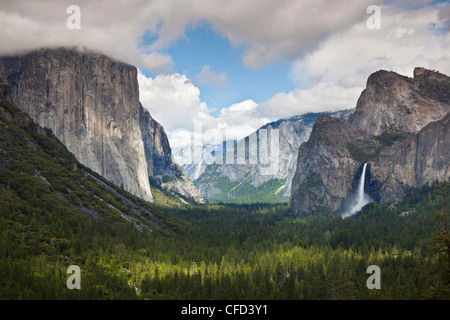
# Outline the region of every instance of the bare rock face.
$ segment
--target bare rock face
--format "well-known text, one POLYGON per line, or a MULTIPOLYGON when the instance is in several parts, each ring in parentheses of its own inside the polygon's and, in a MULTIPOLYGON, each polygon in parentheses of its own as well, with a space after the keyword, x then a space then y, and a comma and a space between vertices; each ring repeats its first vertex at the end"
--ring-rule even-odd
POLYGON ((1 78, 0 80, 0 101, 3 101, 11 104, 13 103, 9 87, 7 85, 1 78))
POLYGON ((141 132, 144 144, 148 172, 148 176, 169 175, 167 176, 181 175, 181 170, 172 160, 170 144, 162 126, 152 118, 148 110, 147 110, 140 104, 139 109, 140 114, 139 119, 141 132))
POLYGON ((315 123, 310 137, 308 141, 300 145, 296 171, 292 182, 290 204, 295 213, 303 213, 313 211, 323 207, 335 211, 339 209, 351 191, 355 176, 361 164, 354 156, 350 148, 351 144, 360 145, 367 145, 376 148, 379 143, 358 127, 352 125, 345 120, 327 116, 320 116, 315 123))
POLYGON ((158 122, 153 119, 148 111, 140 105, 140 126, 143 139, 148 170, 148 176, 150 177, 165 189, 173 191, 188 199, 193 200, 198 203, 206 203, 207 201, 201 192, 196 188, 194 184, 182 171, 178 164, 174 163, 169 141, 162 126, 158 122))
MULTIPOLYGON (((252 191, 267 188, 267 184, 277 180, 282 182, 279 184, 273 184, 271 187, 274 193, 280 195, 279 199, 284 200, 288 199, 290 195, 292 182, 297 164, 298 149, 301 143, 307 141, 311 133, 314 123, 319 116, 323 114, 338 118, 347 118, 354 109, 333 112, 311 113, 291 117, 272 122, 265 125, 237 143, 245 147, 245 140, 248 139, 248 150, 252 141, 257 145, 255 149, 259 149, 259 140, 263 134, 267 137, 277 130, 279 139, 274 141, 275 143, 272 150, 278 154, 277 159, 270 159, 277 162, 273 165, 274 170, 267 170, 273 163, 270 161, 256 161, 252 164, 249 163, 245 164, 218 164, 204 165, 204 168, 199 176, 193 178, 194 183, 197 187, 206 197, 211 198, 220 193, 227 193, 228 199, 235 200, 242 200, 242 192, 236 191, 233 186, 230 190, 227 184, 222 184, 222 180, 228 180, 235 186, 239 185, 241 188, 248 180, 249 188, 254 188, 252 191)), ((226 150, 234 155, 234 147, 226 150)), ((271 139, 267 139, 269 147, 272 145, 271 139)), ((197 174, 196 170, 191 170, 193 175, 197 174)), ((267 199, 259 198, 259 202, 267 199)), ((183 166, 184 171, 188 166, 183 166)))
POLYGON ((374 135, 379 135, 387 130, 396 130, 409 133, 417 133, 429 123, 442 119, 450 110, 450 80, 448 76, 422 68, 414 68, 414 78, 405 77, 393 72, 381 70, 369 76, 365 90, 361 94, 354 112, 349 120, 353 125, 357 126, 374 135))
POLYGON ((161 173, 177 175, 176 167, 172 165, 169 143, 163 129, 140 104, 136 68, 132 66, 93 52, 84 52, 74 49, 58 48, 60 49, 43 49, 21 56, 0 58, 0 75, 11 88, 13 103, 27 113, 42 126, 51 129, 59 140, 76 156, 77 160, 103 176, 115 184, 135 195, 149 201, 153 200, 148 176, 161 173))
POLYGON ((372 182, 378 184, 380 188, 379 194, 380 202, 386 205, 394 204, 403 198, 405 187, 420 187, 424 185, 429 185, 438 181, 449 181, 450 175, 450 112, 444 119, 429 124, 416 135, 410 136, 409 138, 399 141, 390 147, 382 151, 374 160, 370 161, 371 175, 372 182))
POLYGON ((322 207, 335 212, 339 211, 345 200, 355 186, 356 178, 363 163, 368 162, 367 190, 373 198, 385 205, 392 205, 402 200, 408 187, 417 188, 440 181, 450 181, 450 138, 448 129, 450 113, 450 77, 436 72, 416 67, 413 79, 401 76, 393 72, 381 71, 376 72, 369 77, 366 88, 361 94, 355 111, 350 117, 348 121, 326 117, 319 117, 314 126, 309 140, 300 145, 296 171, 292 184, 290 202, 293 211, 298 213, 314 211, 322 207))

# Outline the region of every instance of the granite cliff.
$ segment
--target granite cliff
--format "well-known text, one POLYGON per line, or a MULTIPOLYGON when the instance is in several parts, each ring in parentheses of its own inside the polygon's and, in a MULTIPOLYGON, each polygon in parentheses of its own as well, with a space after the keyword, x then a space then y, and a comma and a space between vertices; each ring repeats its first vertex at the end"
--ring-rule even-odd
POLYGON ((449 181, 450 173, 450 112, 442 120, 430 123, 417 134, 404 139, 381 151, 374 159, 369 162, 371 175, 370 175, 369 184, 377 188, 376 195, 382 204, 389 205, 394 204, 405 196, 405 189, 408 187, 418 188, 424 185, 428 185, 440 181, 449 181))
POLYGON ((297 166, 291 189, 290 205, 296 213, 310 212, 322 208, 336 212, 340 210, 346 199, 354 190, 360 175, 362 164, 368 162, 367 180, 365 188, 372 198, 387 206, 401 201, 408 187, 416 188, 439 181, 448 181, 450 169, 450 139, 448 131, 448 120, 450 109, 450 78, 437 72, 416 67, 413 78, 404 77, 393 72, 377 71, 368 78, 366 89, 362 92, 354 112, 347 121, 328 117, 319 117, 315 124, 309 140, 299 147, 297 166))
MULTIPOLYGON (((290 194, 291 184, 296 169, 298 149, 301 143, 307 141, 316 120, 319 116, 325 114, 331 117, 347 119, 354 109, 334 112, 310 113, 279 120, 266 124, 252 134, 236 143, 237 149, 241 146, 247 152, 245 161, 238 162, 236 157, 236 163, 217 163, 209 165, 195 164, 186 164, 182 166, 183 170, 190 173, 195 185, 208 198, 221 201, 238 201, 242 200, 287 202, 290 194), (276 147, 277 155, 276 159, 260 159, 252 163, 248 160, 251 147, 260 156, 264 154, 260 146, 261 141, 267 141, 269 147, 273 143, 268 137, 272 134, 273 130, 277 130, 278 139, 272 148, 276 147)), ((234 158, 234 146, 226 149, 225 158, 234 158)), ((216 148, 205 148, 205 152, 210 152, 211 149, 216 152, 221 146, 216 148)), ((223 157, 223 153, 219 153, 219 157, 223 157)))
POLYGON ((29 115, 40 125, 51 130, 56 136, 80 162, 127 191, 148 201, 153 201, 149 177, 166 175, 179 180, 187 197, 201 202, 205 200, 189 179, 182 177, 181 171, 173 161, 169 144, 163 129, 140 104, 137 77, 137 70, 134 66, 114 60, 101 54, 85 50, 60 48, 56 49, 41 49, 24 55, 0 58, 0 75, 11 89, 13 103, 29 115))
MULTIPOLYGON (((3 212, 8 212, 10 216, 46 216, 50 224, 55 217, 69 218, 72 224, 79 226, 86 222, 86 218, 98 222, 106 228, 114 226, 127 231, 128 224, 145 233, 159 235, 174 233, 180 224, 176 219, 157 209, 151 204, 125 191, 78 162, 73 154, 58 140, 50 129, 41 127, 28 115, 13 105, 13 100, 7 85, 0 78, 0 184, 3 212)), ((39 223, 34 220, 33 231, 29 230, 27 239, 33 239, 32 233, 44 230, 39 223)), ((34 244, 45 252, 49 247, 42 236, 39 241, 34 244)), ((64 239, 66 244, 71 240, 64 239)))
POLYGON ((355 111, 349 119, 350 123, 374 135, 379 135, 386 131, 399 131, 409 133, 416 133, 429 123, 443 118, 450 110, 450 82, 448 76, 440 73, 422 68, 414 68, 414 78, 403 76, 391 71, 380 70, 369 76, 366 86, 358 100, 355 111))
POLYGON ((296 169, 291 188, 290 205, 296 213, 313 211, 325 206, 333 211, 338 211, 351 191, 355 176, 361 164, 356 158, 348 144, 352 143, 356 146, 370 146, 374 148, 379 147, 379 143, 369 135, 359 128, 350 124, 348 121, 327 116, 320 116, 315 123, 312 132, 308 141, 300 145, 296 169))

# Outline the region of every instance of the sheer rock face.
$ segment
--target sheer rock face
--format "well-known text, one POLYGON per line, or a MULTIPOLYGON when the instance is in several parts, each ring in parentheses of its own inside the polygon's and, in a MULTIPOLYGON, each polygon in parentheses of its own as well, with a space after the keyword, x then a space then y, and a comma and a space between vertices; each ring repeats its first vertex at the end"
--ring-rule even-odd
POLYGON ((414 71, 414 80, 391 72, 380 71, 370 75, 366 88, 362 93, 355 111, 350 117, 348 121, 326 117, 319 118, 314 127, 309 140, 300 146, 296 172, 292 183, 290 205, 296 213, 308 212, 323 207, 335 212, 340 209, 345 199, 355 186, 357 176, 363 163, 369 162, 366 189, 374 199, 385 205, 395 204, 402 200, 408 187, 420 187, 439 181, 449 181, 450 169, 450 137, 448 133, 450 104, 450 78, 440 73, 417 67, 414 71), (392 133, 401 133, 401 137, 386 144, 386 136, 392 133))
POLYGON ((357 126, 374 135, 379 135, 387 130, 396 130, 409 133, 417 133, 429 123, 442 119, 450 110, 450 78, 442 74, 422 68, 414 68, 414 78, 409 78, 396 73, 382 70, 376 72, 369 76, 366 87, 358 100, 356 108, 349 120, 353 125, 357 126))
POLYGON ((0 101, 3 101, 11 104, 13 103, 9 88, 5 82, 1 79, 0 80, 0 101))
MULTIPOLYGON (((250 176, 249 181, 251 185, 257 188, 274 179, 285 179, 286 181, 280 189, 274 191, 286 198, 290 197, 292 181, 297 164, 298 149, 301 143, 307 141, 312 130, 315 121, 321 114, 326 114, 332 117, 343 118, 347 119, 353 110, 349 109, 335 112, 311 113, 278 120, 267 124, 261 127, 258 131, 254 132, 244 139, 238 142, 238 146, 245 146, 245 139, 248 139, 248 148, 251 148, 250 144, 253 143, 252 147, 259 149, 259 143, 260 135, 270 136, 274 130, 278 130, 278 141, 274 141, 276 144, 271 149, 278 154, 278 158, 271 160, 277 162, 273 165, 274 170, 267 170, 272 164, 272 162, 263 160, 264 164, 259 161, 257 164, 222 164, 204 165, 203 169, 198 171, 192 170, 197 168, 186 165, 182 167, 185 171, 190 170, 195 184, 202 192, 205 196, 211 198, 223 191, 219 188, 221 179, 225 177, 231 181, 236 183, 240 183, 250 176), (198 176, 194 176, 200 171, 201 172, 198 176)), ((229 192, 228 197, 235 200, 239 196, 229 192)), ((234 154, 234 149, 226 151, 234 154)), ((269 147, 273 143, 268 139, 269 147)))
POLYGON ((324 206, 336 212, 341 206, 351 191, 355 176, 361 164, 353 158, 348 148, 348 142, 355 142, 377 144, 367 133, 345 120, 326 116, 320 116, 315 123, 310 137, 308 141, 300 145, 296 171, 292 182, 290 204, 295 213, 310 212, 324 206))
POLYGON ((140 104, 137 77, 137 69, 133 66, 114 60, 101 54, 90 52, 83 52, 73 49, 61 48, 57 49, 43 49, 21 56, 0 58, 0 75, 10 87, 14 104, 27 113, 42 126, 51 129, 59 140, 75 155, 78 161, 94 170, 112 182, 137 196, 149 201, 153 200, 149 179, 155 171, 160 172, 171 157, 166 135, 161 127, 140 104))
POLYGON ((141 132, 144 144, 147 166, 149 176, 168 175, 168 176, 181 175, 181 170, 172 160, 170 144, 162 126, 152 118, 148 110, 147 110, 140 104, 139 109, 140 114, 139 119, 141 132))
POLYGON ((206 203, 206 200, 202 193, 198 190, 190 179, 183 173, 181 169, 173 160, 171 148, 167 137, 162 126, 152 118, 148 110, 147 110, 140 105, 140 125, 144 146, 147 165, 148 175, 160 184, 163 188, 174 191, 187 198, 193 200, 198 203, 206 203))
POLYGON ((384 150, 370 163, 372 183, 379 184, 380 188, 379 198, 381 203, 387 205, 394 204, 403 198, 405 187, 420 187, 424 185, 429 185, 437 181, 449 181, 450 173, 450 112, 444 119, 429 124, 417 134, 396 143, 391 147, 384 150))

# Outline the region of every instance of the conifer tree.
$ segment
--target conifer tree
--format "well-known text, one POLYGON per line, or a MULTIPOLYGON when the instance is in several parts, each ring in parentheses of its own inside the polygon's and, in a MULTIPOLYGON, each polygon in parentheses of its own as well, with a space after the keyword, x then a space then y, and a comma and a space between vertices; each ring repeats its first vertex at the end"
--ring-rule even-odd
POLYGON ((441 222, 440 229, 435 234, 431 242, 431 246, 429 253, 431 259, 436 260, 428 271, 434 281, 430 288, 425 293, 425 297, 433 299, 446 300, 450 299, 450 236, 448 226, 447 190, 450 184, 447 182, 441 182, 439 185, 439 189, 435 191, 436 194, 442 196, 444 204, 443 212, 434 211, 433 213, 438 217, 441 222))

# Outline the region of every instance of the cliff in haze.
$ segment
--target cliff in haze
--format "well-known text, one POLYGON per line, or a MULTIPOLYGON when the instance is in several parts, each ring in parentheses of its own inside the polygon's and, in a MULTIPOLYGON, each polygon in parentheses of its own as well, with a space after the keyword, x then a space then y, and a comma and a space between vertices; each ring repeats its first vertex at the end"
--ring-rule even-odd
MULTIPOLYGON (((184 171, 190 173, 195 185, 209 199, 221 201, 262 201, 287 202, 290 194, 292 181, 297 163, 298 149, 301 143, 307 141, 317 118, 322 115, 339 118, 347 118, 354 111, 352 109, 333 112, 309 113, 275 121, 265 125, 247 137, 237 142, 235 146, 246 150, 247 156, 245 160, 238 163, 228 163, 217 163, 206 165, 202 163, 194 164, 186 164, 182 166, 184 171), (263 149, 269 148, 278 155, 264 159, 263 149), (276 129, 278 136, 278 141, 272 141, 268 138, 276 129), (255 161, 251 163, 248 156, 253 148, 255 161)), ((226 149, 225 159, 233 159, 235 151, 233 146, 226 149)), ((223 146, 218 146, 214 148, 205 148, 204 156, 210 156, 211 149, 216 153, 223 146)), ((223 153, 219 152, 219 157, 223 159, 223 153)))
POLYGON ((393 72, 377 71, 368 78, 366 89, 361 94, 354 113, 350 116, 348 121, 325 117, 318 118, 309 139, 299 147, 297 166, 291 189, 290 203, 294 211, 298 213, 313 211, 320 208, 338 212, 350 194, 355 191, 356 181, 360 176, 363 163, 368 163, 367 182, 365 188, 372 198, 386 205, 395 204, 403 198, 408 188, 417 188, 439 181, 448 181, 450 173, 450 138, 448 130, 448 121, 450 109, 450 77, 436 72, 417 67, 414 71, 414 78, 404 77, 393 72))
POLYGON ((0 75, 11 89, 13 103, 29 115, 40 125, 51 130, 55 135, 79 161, 115 184, 135 195, 149 201, 153 201, 149 177, 165 175, 178 179, 186 186, 186 196, 203 202, 201 195, 189 179, 181 179, 180 170, 172 161, 170 146, 163 129, 140 104, 136 68, 94 52, 83 52, 73 49, 60 48, 58 49, 41 49, 22 56, 6 57, 0 58, 0 75))

